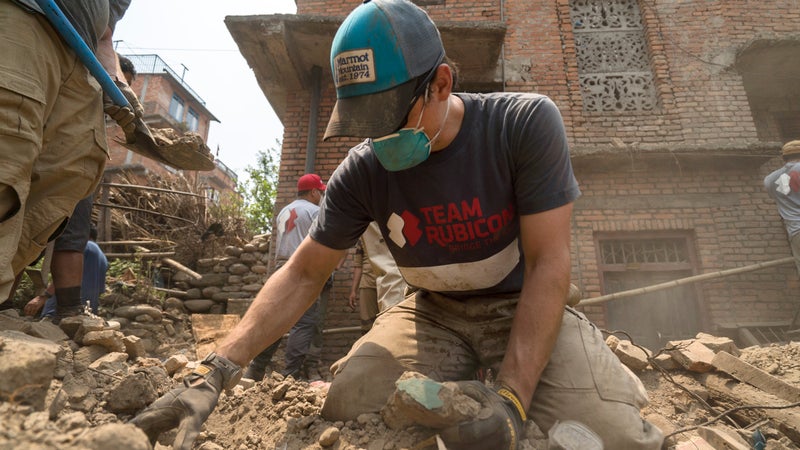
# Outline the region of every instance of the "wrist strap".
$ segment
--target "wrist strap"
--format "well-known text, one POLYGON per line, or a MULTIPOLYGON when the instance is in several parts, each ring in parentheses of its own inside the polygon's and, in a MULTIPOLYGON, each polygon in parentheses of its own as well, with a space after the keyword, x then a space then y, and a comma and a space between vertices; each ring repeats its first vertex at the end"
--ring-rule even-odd
POLYGON ((226 389, 232 389, 240 380, 243 372, 241 367, 226 358, 216 354, 215 352, 211 352, 204 359, 199 366, 194 369, 193 374, 205 378, 216 369, 220 372, 222 387, 226 389))
POLYGON ((497 390, 497 393, 511 402, 514 406, 523 422, 527 420, 527 415, 525 410, 518 396, 514 390, 509 386, 503 383, 502 382, 497 390))

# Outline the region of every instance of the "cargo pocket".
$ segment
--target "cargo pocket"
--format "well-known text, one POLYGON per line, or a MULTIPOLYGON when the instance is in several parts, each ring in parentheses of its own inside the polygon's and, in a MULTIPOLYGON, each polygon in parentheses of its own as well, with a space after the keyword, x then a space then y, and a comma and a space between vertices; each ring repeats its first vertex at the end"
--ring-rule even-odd
POLYGON ((599 329, 581 314, 568 308, 568 314, 573 313, 577 319, 585 354, 587 358, 594 385, 598 394, 603 400, 621 402, 635 407, 639 409, 647 404, 646 394, 639 387, 641 383, 634 374, 625 368, 618 358, 606 344, 602 334, 599 329))
POLYGON ((38 257, 46 247, 48 242, 58 237, 66 225, 69 214, 62 208, 52 207, 52 204, 29 205, 27 209, 21 236, 18 245, 17 254, 14 258, 13 264, 15 273, 21 272, 24 268, 38 257))

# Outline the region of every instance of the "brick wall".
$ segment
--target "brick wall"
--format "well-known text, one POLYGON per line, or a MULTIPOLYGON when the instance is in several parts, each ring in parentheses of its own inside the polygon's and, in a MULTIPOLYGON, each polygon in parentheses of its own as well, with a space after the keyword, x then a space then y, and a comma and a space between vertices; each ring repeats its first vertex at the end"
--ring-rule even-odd
MULTIPOLYGON (((787 239, 774 204, 764 191, 762 181, 767 167, 778 168, 780 164, 776 159, 761 169, 754 167, 719 169, 710 168, 700 169, 662 162, 657 167, 642 167, 642 161, 622 164, 612 173, 598 173, 578 167, 575 171, 584 195, 576 202, 573 225, 573 280, 589 294, 602 293, 597 251, 594 241, 598 232, 683 231, 692 238, 696 253, 698 273, 708 273, 772 260, 790 255, 787 239)), ((793 296, 786 294, 798 288, 797 274, 793 264, 704 282, 697 284, 701 312, 707 314, 703 318, 711 332, 719 323, 780 321, 792 316, 797 305, 793 296)), ((591 305, 585 312, 600 325, 605 325, 605 307, 591 305)))

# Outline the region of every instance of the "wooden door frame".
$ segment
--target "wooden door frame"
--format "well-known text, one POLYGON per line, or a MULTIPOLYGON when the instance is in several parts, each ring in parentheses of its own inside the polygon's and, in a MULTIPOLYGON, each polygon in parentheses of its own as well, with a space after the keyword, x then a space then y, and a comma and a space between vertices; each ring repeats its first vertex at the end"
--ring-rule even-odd
MULTIPOLYGON (((610 272, 623 272, 635 270, 660 271, 673 270, 688 270, 693 276, 701 273, 700 268, 695 236, 693 230, 667 230, 661 231, 649 230, 647 231, 600 231, 593 233, 593 237, 599 282, 601 289, 601 295, 608 294, 605 284, 605 273, 610 272), (602 262, 601 242, 611 240, 632 240, 643 241, 656 239, 683 239, 686 243, 689 262, 684 264, 654 263, 645 263, 643 267, 626 267, 618 264, 612 265, 602 262)), ((698 325, 701 329, 709 329, 709 314, 706 303, 703 298, 701 289, 699 289, 696 283, 692 283, 690 287, 697 303, 698 325)), ((606 302, 603 306, 603 316, 605 323, 609 323, 608 306, 606 302)))

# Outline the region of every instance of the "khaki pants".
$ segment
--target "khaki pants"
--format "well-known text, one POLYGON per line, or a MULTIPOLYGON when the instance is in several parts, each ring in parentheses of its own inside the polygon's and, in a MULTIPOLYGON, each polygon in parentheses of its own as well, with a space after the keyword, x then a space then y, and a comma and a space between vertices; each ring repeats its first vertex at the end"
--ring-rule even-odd
POLYGON ((28 13, 8 0, 0 0, 0 130, 0 300, 8 297, 15 275, 39 255, 49 239, 71 214, 77 202, 91 194, 101 177, 107 155, 105 126, 102 108, 102 94, 99 85, 41 15, 28 13))
MULTIPOLYGON (((395 388, 394 383, 404 371, 417 371, 439 381, 449 381, 473 379, 478 368, 492 368, 496 373, 504 353, 516 305, 516 299, 478 298, 460 301, 424 291, 420 291, 378 316, 370 332, 357 341, 349 353, 330 368, 334 378, 321 414, 328 420, 353 420, 360 414, 379 411, 395 388)), ((659 449, 663 438, 659 430, 641 418, 639 411, 648 401, 638 379, 627 371, 606 345, 600 331, 578 311, 567 308, 563 316, 562 327, 550 360, 542 375, 531 404, 530 417, 545 432, 558 420, 578 420, 600 435, 607 449, 659 449)))

